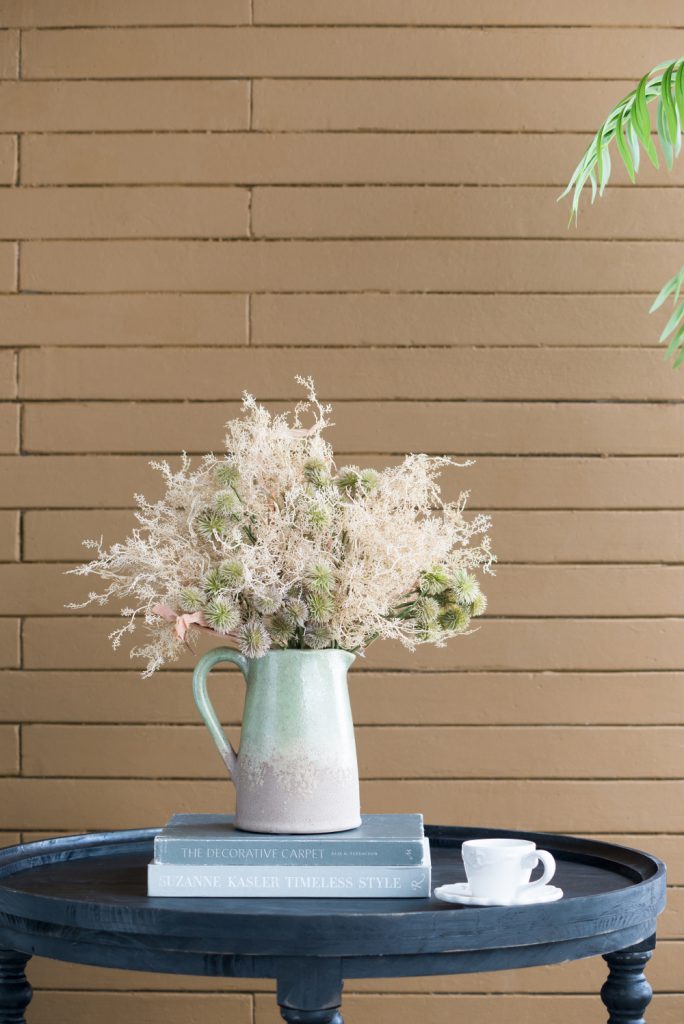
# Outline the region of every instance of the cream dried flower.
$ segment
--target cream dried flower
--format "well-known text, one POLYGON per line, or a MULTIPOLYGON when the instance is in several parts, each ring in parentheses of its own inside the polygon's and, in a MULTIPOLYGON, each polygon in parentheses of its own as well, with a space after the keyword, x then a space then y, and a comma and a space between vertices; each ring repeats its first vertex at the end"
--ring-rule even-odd
POLYGON ((89 542, 97 557, 71 572, 99 576, 106 585, 75 608, 121 600, 126 622, 110 636, 115 647, 143 618, 150 640, 130 653, 147 658, 147 675, 180 656, 183 630, 199 622, 252 658, 262 657, 274 643, 278 648, 363 650, 377 638, 396 639, 410 649, 423 642, 440 644, 465 631, 472 616, 482 615, 487 605, 474 572, 490 572, 494 560, 487 535, 489 517, 464 515, 467 493, 454 502, 443 502, 438 482, 442 471, 458 465, 448 458, 414 454, 383 470, 350 466, 337 470, 331 447, 321 434, 330 424, 330 408, 319 403, 311 379, 297 379, 307 390, 307 400, 295 406, 294 415, 272 413, 245 394, 243 415, 226 424, 226 456, 206 455, 195 469, 185 454, 176 472, 165 462, 151 464, 162 473, 166 494, 154 504, 137 495, 137 527, 126 540, 107 549, 97 542, 89 542))

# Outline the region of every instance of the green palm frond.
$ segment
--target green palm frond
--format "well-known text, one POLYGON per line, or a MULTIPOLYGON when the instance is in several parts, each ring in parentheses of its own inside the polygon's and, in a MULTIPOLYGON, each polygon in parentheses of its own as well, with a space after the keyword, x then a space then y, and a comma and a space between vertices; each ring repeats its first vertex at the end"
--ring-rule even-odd
POLYGON ((615 106, 597 132, 574 172, 560 199, 572 192, 571 219, 577 221, 581 196, 585 186, 591 185, 592 203, 597 194, 602 195, 611 175, 610 143, 615 139, 617 150, 633 183, 638 172, 642 148, 655 167, 659 166, 658 153, 651 134, 651 122, 648 104, 658 99, 656 125, 661 147, 666 164, 670 169, 681 148, 681 131, 684 120, 684 56, 668 64, 660 64, 641 79, 637 87, 615 106))
POLYGON ((662 288, 649 312, 653 312, 661 306, 671 294, 674 310, 659 339, 662 344, 671 334, 672 336, 665 354, 666 359, 674 357, 673 367, 678 368, 684 361, 684 300, 679 301, 679 296, 684 283, 684 266, 662 288))
MULTIPOLYGON (((649 104, 657 100, 655 124, 662 153, 667 167, 671 169, 675 158, 680 154, 684 119, 684 56, 673 61, 658 65, 642 78, 636 87, 615 106, 597 132, 576 168, 559 200, 572 193, 570 223, 577 222, 581 197, 586 185, 590 187, 592 204, 597 195, 602 196, 611 174, 610 142, 614 141, 632 184, 638 173, 642 148, 655 168, 659 166, 658 151, 653 140, 649 104)), ((661 290, 650 310, 655 312, 671 294, 675 309, 660 338, 661 342, 673 335, 664 358, 673 356, 675 369, 684 362, 684 301, 677 303, 684 283, 684 267, 661 290)))

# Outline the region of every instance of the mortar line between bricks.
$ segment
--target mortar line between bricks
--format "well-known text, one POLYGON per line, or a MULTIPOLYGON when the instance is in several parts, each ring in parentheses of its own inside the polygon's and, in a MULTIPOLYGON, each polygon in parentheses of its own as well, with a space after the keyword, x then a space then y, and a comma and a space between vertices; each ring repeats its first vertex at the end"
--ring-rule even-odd
POLYGON ((86 236, 70 235, 22 236, 16 243, 51 244, 138 244, 155 243, 215 245, 250 242, 285 244, 307 243, 358 244, 393 243, 410 245, 414 243, 496 243, 503 242, 557 244, 565 246, 572 244, 640 245, 645 244, 681 244, 677 238, 652 236, 646 237, 603 236, 588 238, 566 238, 562 235, 518 235, 414 234, 392 235, 374 234, 360 235, 324 234, 298 235, 261 233, 251 236, 240 231, 233 234, 218 235, 214 233, 178 235, 163 234, 133 235, 92 235, 86 236))
MULTIPOLYGON (((495 675, 509 677, 518 675, 529 676, 556 676, 586 674, 606 676, 631 675, 677 675, 681 670, 677 668, 648 668, 627 668, 609 669, 605 668, 573 669, 556 668, 550 669, 504 669, 458 670, 458 674, 471 675, 495 675)), ((419 668, 408 671, 395 668, 375 668, 369 669, 359 666, 354 668, 354 674, 358 676, 369 675, 422 675, 451 677, 455 674, 453 669, 435 669, 419 668)), ((64 667, 53 669, 36 666, 26 666, 27 671, 38 673, 50 673, 54 672, 90 674, 117 673, 123 670, 115 668, 81 667, 64 667)), ((160 679, 164 679, 166 675, 177 673, 187 674, 188 669, 160 669, 157 674, 160 679)), ((137 669, 124 670, 139 679, 140 674, 137 669)), ((20 671, 15 667, 11 667, 1 670, 5 672, 20 671)))
POLYGON ((420 31, 434 29, 475 30, 479 32, 492 30, 511 29, 546 32, 553 30, 591 29, 597 31, 656 29, 676 30, 684 27, 684 20, 680 25, 670 22, 641 23, 612 21, 600 24, 592 22, 533 22, 528 24, 517 22, 448 22, 432 21, 419 23, 394 21, 381 22, 363 21, 336 22, 332 21, 312 22, 286 21, 282 22, 257 19, 252 23, 246 21, 148 22, 123 21, 88 23, 70 23, 12 24, 8 22, 1 27, 6 30, 11 29, 33 30, 41 34, 45 32, 73 32, 81 30, 92 30, 105 31, 109 29, 119 30, 144 29, 193 29, 200 28, 223 29, 245 29, 249 27, 270 29, 274 28, 303 30, 312 28, 325 29, 349 29, 360 28, 381 30, 391 28, 407 29, 411 31, 420 31))
MULTIPOLYGON (((684 398, 622 398, 608 397, 589 399, 583 397, 569 398, 502 397, 460 398, 451 397, 433 398, 390 397, 379 395, 367 398, 335 397, 336 404, 359 406, 369 405, 456 406, 476 406, 480 404, 503 405, 546 405, 553 409, 558 405, 595 406, 667 406, 678 407, 684 403, 684 398)), ((241 406, 240 396, 232 398, 176 397, 86 397, 77 395, 73 397, 25 396, 21 399, 26 406, 93 405, 182 405, 186 407, 213 405, 224 407, 228 405, 241 406)), ((240 353, 247 346, 201 345, 185 351, 194 352, 219 350, 240 353)), ((56 351, 96 354, 107 350, 99 347, 79 346, 74 349, 64 346, 55 346, 56 351)), ((340 453, 346 455, 363 454, 382 455, 407 453, 393 449, 380 451, 376 447, 340 453)), ((133 348, 137 351, 150 348, 155 351, 174 351, 182 346, 111 346, 109 350, 133 348)), ((294 395, 281 397, 264 396, 263 401, 286 404, 298 397, 294 395)), ((395 355, 404 349, 388 346, 369 350, 380 354, 395 355)), ((282 346, 259 345, 259 351, 272 354, 289 350, 282 346)), ((492 348, 526 352, 526 346, 483 346, 472 347, 479 349, 492 348)), ((348 351, 348 346, 328 346, 324 351, 348 351)), ((574 350, 575 346, 559 346, 548 351, 574 350)), ((624 354, 624 350, 617 346, 606 353, 624 354)), ((188 447, 188 452, 198 454, 201 450, 188 447)), ((140 451, 142 455, 161 454, 157 452, 140 451)), ((434 346, 425 346, 426 351, 435 351, 434 346)), ((516 446, 514 454, 520 454, 520 448, 516 446)), ((411 346, 410 351, 423 346, 411 346)), ((85 454, 80 448, 76 454, 85 454)), ((659 455, 668 454, 659 449, 659 455)), ((308 347, 298 345, 297 350, 308 347)), ((438 454, 445 454, 441 447, 438 454)), ((101 454, 116 454, 108 451, 101 454)), ((360 347, 350 351, 358 352, 360 347)))
POLYGON ((613 84, 621 86, 627 91, 634 87, 634 80, 624 76, 608 75, 592 77, 584 77, 578 74, 552 75, 517 75, 513 74, 487 75, 428 74, 424 73, 404 74, 398 73, 372 74, 361 72, 357 74, 334 74, 326 75, 311 73, 298 74, 286 71, 279 73, 258 73, 246 70, 241 73, 192 74, 182 73, 174 75, 167 71, 156 75, 115 74, 99 76, 84 74, 65 77, 54 76, 33 76, 21 79, 21 85, 40 84, 49 85, 60 84, 110 85, 144 83, 176 84, 190 82, 206 84, 216 83, 237 84, 249 81, 275 83, 304 83, 355 82, 366 85, 381 83, 421 84, 425 82, 451 85, 463 83, 529 83, 548 82, 570 84, 613 84))
MULTIPOLYGON (((481 732, 508 732, 522 729, 553 733, 576 731, 583 733, 599 730, 620 734, 627 731, 641 733, 665 731, 684 733, 684 722, 660 723, 629 722, 619 723, 581 721, 563 724, 538 722, 523 723, 499 722, 463 722, 457 725, 440 722, 390 722, 376 723, 357 720, 354 727, 362 731, 390 730, 397 732, 408 730, 451 731, 475 730, 481 732)), ((29 729, 38 726, 64 730, 78 729, 105 728, 115 733, 133 729, 187 731, 203 736, 205 727, 200 721, 132 721, 86 719, 64 720, 45 720, 32 718, 24 723, 29 729)), ((239 728, 242 724, 240 718, 223 717, 222 724, 230 728, 239 728)), ((211 775, 198 777, 223 777, 211 775)))
MULTIPOLYGON (((321 181, 255 181, 160 181, 118 182, 114 181, 88 182, 32 182, 22 185, 26 192, 43 190, 60 191, 71 189, 82 191, 89 190, 129 190, 140 191, 156 189, 174 191, 179 189, 237 191, 243 189, 274 190, 363 191, 400 189, 404 191, 487 191, 500 189, 556 192, 564 187, 563 182, 483 182, 453 181, 449 182, 389 181, 321 181)), ((631 185, 611 182, 612 190, 620 189, 634 196, 636 200, 657 191, 684 191, 684 183, 666 182, 655 184, 641 183, 641 191, 635 191, 631 185)), ((11 184, 2 184, 0 190, 12 188, 11 184)), ((680 241, 679 237, 673 237, 672 241, 680 241)))

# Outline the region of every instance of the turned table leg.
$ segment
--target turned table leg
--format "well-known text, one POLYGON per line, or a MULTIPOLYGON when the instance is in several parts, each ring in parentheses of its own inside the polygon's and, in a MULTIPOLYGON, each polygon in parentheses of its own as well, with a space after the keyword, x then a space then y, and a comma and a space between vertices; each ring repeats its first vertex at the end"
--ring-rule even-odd
POLYGON ((652 956, 654 945, 654 938, 632 948, 605 955, 604 960, 609 964, 609 976, 601 991, 601 998, 609 1013, 608 1024, 645 1024, 644 1013, 652 998, 652 989, 644 974, 644 968, 652 956))
POLYGON ((25 967, 31 956, 16 951, 0 949, 0 1024, 25 1024, 25 1011, 32 997, 32 990, 25 974, 25 967))
POLYGON ((303 958, 283 965, 277 976, 277 998, 282 1018, 290 1024, 344 1024, 339 1008, 341 1004, 342 988, 341 968, 340 961, 332 958, 303 958))

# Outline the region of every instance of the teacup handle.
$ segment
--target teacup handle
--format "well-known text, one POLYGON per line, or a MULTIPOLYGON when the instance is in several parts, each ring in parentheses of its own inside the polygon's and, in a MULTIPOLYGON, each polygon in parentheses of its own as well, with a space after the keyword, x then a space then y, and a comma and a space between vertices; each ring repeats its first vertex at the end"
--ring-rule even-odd
POLYGON ((241 654, 229 648, 221 647, 209 651, 199 661, 193 674, 193 693, 196 705, 216 745, 234 784, 238 784, 238 756, 224 732, 209 697, 207 687, 207 677, 212 668, 218 663, 227 661, 236 664, 246 679, 249 666, 246 658, 241 654))
POLYGON ((554 876, 556 869, 556 863, 554 858, 550 852, 543 850, 537 850, 529 856, 535 859, 535 868, 540 861, 544 868, 542 875, 539 879, 525 884, 521 888, 525 890, 546 885, 554 876))

